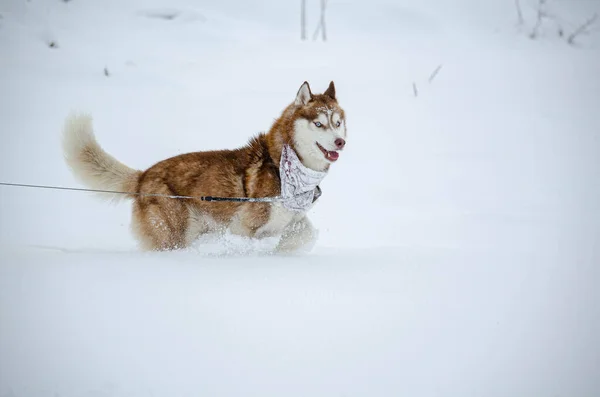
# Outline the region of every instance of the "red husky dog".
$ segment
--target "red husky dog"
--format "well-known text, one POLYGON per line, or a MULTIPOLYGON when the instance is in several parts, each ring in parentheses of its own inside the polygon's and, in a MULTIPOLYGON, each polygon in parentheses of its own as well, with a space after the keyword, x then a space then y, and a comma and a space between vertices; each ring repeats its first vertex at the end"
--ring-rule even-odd
POLYGON ((187 153, 163 160, 144 171, 131 169, 104 151, 94 137, 91 117, 86 115, 70 116, 65 123, 63 145, 66 161, 77 179, 90 188, 135 193, 123 196, 133 200, 132 229, 142 248, 150 250, 170 250, 186 247, 202 234, 227 229, 235 234, 256 238, 280 236, 277 251, 287 252, 311 248, 317 235, 306 214, 320 193, 318 185, 345 145, 346 125, 344 110, 338 105, 333 81, 323 94, 313 94, 305 81, 300 88, 294 101, 285 109, 266 134, 259 134, 239 149, 187 153), (275 202, 208 202, 200 200, 200 196, 237 197, 278 197, 275 202), (193 196, 199 199, 176 199, 144 194, 193 196))

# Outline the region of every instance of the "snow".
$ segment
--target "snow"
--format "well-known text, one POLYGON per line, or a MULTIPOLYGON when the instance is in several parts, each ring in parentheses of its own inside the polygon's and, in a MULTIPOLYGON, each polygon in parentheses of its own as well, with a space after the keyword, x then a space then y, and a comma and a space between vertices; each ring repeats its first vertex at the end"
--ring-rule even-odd
MULTIPOLYGON (((0 181, 79 187, 63 163, 59 136, 64 119, 73 109, 92 113, 98 141, 111 155, 140 170, 163 158, 188 151, 238 147, 271 124, 307 79, 313 92, 323 92, 332 79, 348 120, 347 146, 321 186, 324 193, 309 216, 321 234, 310 254, 283 256, 269 254, 274 241, 257 242, 228 236, 221 240, 207 238, 184 252, 139 253, 129 230, 129 203, 109 205, 85 193, 0 187, 0 396, 362 396, 600 396, 600 190, 600 22, 570 45, 558 35, 559 26, 569 34, 600 9, 598 2, 547 0, 547 14, 535 41, 528 37, 535 24, 537 1, 521 1, 525 23, 518 26, 514 0, 328 1, 328 42, 299 41, 299 1, 107 0, 100 2, 44 0, 5 0, 0 3, 0 97, 0 181)), ((309 0, 309 38, 316 27, 318 3, 309 0)))

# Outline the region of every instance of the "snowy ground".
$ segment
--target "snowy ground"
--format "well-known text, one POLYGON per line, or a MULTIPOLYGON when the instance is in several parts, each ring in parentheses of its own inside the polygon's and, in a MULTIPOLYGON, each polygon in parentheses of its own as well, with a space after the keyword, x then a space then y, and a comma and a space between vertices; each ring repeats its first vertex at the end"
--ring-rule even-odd
MULTIPOLYGON (((0 396, 393 396, 600 396, 600 183, 600 20, 570 46, 557 33, 568 35, 600 9, 598 1, 547 0, 547 14, 534 41, 528 37, 535 24, 535 1, 521 1, 525 23, 519 25, 513 0, 328 1, 328 42, 299 42, 299 1, 107 0, 97 2, 46 0, 1 0, 0 5, 0 181, 77 186, 61 158, 59 138, 63 120, 72 109, 92 112, 99 142, 125 164, 142 169, 163 158, 187 151, 237 147, 258 131, 266 130, 305 79, 320 93, 334 79, 349 125, 348 146, 322 185, 324 194, 310 216, 321 233, 316 249, 309 255, 286 257, 268 255, 268 242, 204 241, 183 253, 139 253, 129 232, 129 204, 108 205, 87 194, 0 187, 0 396), (427 81, 438 65, 443 66, 432 82, 427 81)), ((317 1, 309 1, 309 37, 317 19, 317 1)))

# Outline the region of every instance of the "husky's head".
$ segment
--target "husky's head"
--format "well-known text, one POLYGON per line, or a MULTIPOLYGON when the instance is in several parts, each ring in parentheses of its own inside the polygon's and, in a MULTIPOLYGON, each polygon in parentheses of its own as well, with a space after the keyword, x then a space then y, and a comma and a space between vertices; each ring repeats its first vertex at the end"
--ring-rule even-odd
POLYGON ((333 80, 323 94, 312 94, 308 82, 304 82, 300 88, 294 101, 293 132, 292 137, 295 148, 305 166, 318 171, 327 170, 330 164, 338 160, 340 151, 346 146, 346 122, 344 112, 337 101, 333 80))

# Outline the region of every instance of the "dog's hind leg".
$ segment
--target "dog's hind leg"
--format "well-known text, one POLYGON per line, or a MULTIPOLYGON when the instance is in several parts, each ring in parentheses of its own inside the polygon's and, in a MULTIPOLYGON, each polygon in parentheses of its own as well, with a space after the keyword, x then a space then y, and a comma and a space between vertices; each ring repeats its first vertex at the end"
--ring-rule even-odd
POLYGON ((134 205, 132 219, 132 229, 139 241, 142 249, 149 250, 171 250, 185 248, 188 244, 186 236, 189 219, 189 212, 187 207, 184 203, 174 200, 158 198, 144 198, 135 202, 134 205))
POLYGON ((192 206, 188 206, 189 215, 185 235, 185 242, 186 246, 189 246, 202 235, 208 233, 216 231, 220 228, 218 223, 204 212, 192 206))

